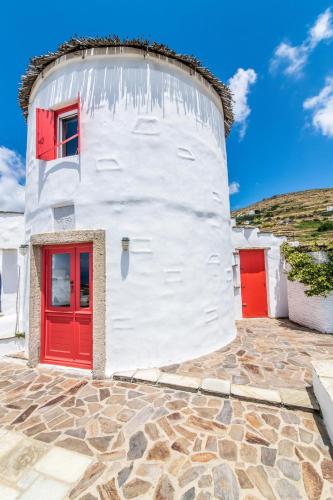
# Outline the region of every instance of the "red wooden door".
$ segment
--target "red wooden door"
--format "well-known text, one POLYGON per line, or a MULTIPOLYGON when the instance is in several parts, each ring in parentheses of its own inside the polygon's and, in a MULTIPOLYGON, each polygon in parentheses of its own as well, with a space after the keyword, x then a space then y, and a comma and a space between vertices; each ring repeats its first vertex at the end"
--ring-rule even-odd
POLYGON ((266 275, 265 264, 265 254, 263 249, 255 250, 239 250, 240 260, 241 288, 242 300, 242 312, 244 318, 267 317, 268 312, 267 305, 266 275))
POLYGON ((42 295, 42 311, 41 362, 53 364, 86 368, 92 368, 92 317, 93 313, 92 304, 92 244, 77 244, 79 245, 48 246, 43 248, 42 261, 43 266, 42 295))

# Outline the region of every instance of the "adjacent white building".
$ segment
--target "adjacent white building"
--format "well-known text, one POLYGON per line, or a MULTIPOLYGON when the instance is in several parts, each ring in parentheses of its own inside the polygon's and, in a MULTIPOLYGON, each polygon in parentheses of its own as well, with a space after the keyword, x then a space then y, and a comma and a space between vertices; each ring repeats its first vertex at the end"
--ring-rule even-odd
POLYGON ((22 324, 23 290, 24 260, 25 248, 20 248, 24 240, 24 214, 15 212, 0 211, 0 354, 4 354, 8 352, 17 350, 17 342, 15 337, 22 332, 23 328, 22 324))
POLYGON ((236 226, 233 224, 232 231, 233 253, 234 292, 235 302, 235 316, 237 320, 246 317, 256 317, 265 316, 275 318, 288 317, 287 279, 280 248, 287 238, 277 236, 254 227, 246 227, 236 226))

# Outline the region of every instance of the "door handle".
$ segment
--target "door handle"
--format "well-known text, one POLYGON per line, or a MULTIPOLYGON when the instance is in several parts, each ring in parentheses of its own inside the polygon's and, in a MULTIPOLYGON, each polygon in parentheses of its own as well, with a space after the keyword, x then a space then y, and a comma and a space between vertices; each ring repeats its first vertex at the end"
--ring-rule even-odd
POLYGON ((71 293, 73 291, 74 285, 74 281, 72 280, 70 280, 71 293))
POLYGON ((247 306, 247 303, 242 303, 242 306, 245 307, 247 306))

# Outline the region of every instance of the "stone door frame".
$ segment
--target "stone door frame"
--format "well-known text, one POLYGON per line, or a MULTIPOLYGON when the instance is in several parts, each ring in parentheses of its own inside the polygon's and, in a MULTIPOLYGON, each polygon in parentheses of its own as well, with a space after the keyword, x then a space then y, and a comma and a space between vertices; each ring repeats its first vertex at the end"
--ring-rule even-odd
POLYGON ((29 312, 28 363, 30 367, 36 367, 40 361, 41 325, 41 312, 42 270, 41 248, 47 245, 56 245, 86 243, 93 243, 93 322, 92 327, 93 351, 92 370, 93 378, 105 378, 106 354, 106 298, 105 294, 106 286, 105 261, 105 230, 80 230, 78 231, 68 231, 38 234, 31 236, 30 245, 30 289, 29 312))

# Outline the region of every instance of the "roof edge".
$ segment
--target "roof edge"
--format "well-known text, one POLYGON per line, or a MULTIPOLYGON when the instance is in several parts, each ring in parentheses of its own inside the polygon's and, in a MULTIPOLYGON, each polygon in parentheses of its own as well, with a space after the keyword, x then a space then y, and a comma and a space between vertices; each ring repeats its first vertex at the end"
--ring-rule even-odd
POLYGON ((127 39, 122 40, 118 37, 114 35, 106 37, 74 37, 60 45, 55 52, 49 52, 44 55, 33 57, 30 61, 25 73, 21 78, 21 83, 18 96, 19 103, 25 117, 28 115, 29 100, 32 89, 38 77, 48 65, 57 59, 67 54, 88 49, 102 47, 130 47, 144 50, 149 53, 162 55, 176 60, 181 62, 202 76, 211 85, 218 95, 222 104, 224 115, 225 135, 228 136, 234 120, 232 105, 233 101, 231 92, 229 87, 211 73, 195 56, 189 55, 179 54, 165 45, 139 38, 127 39))

